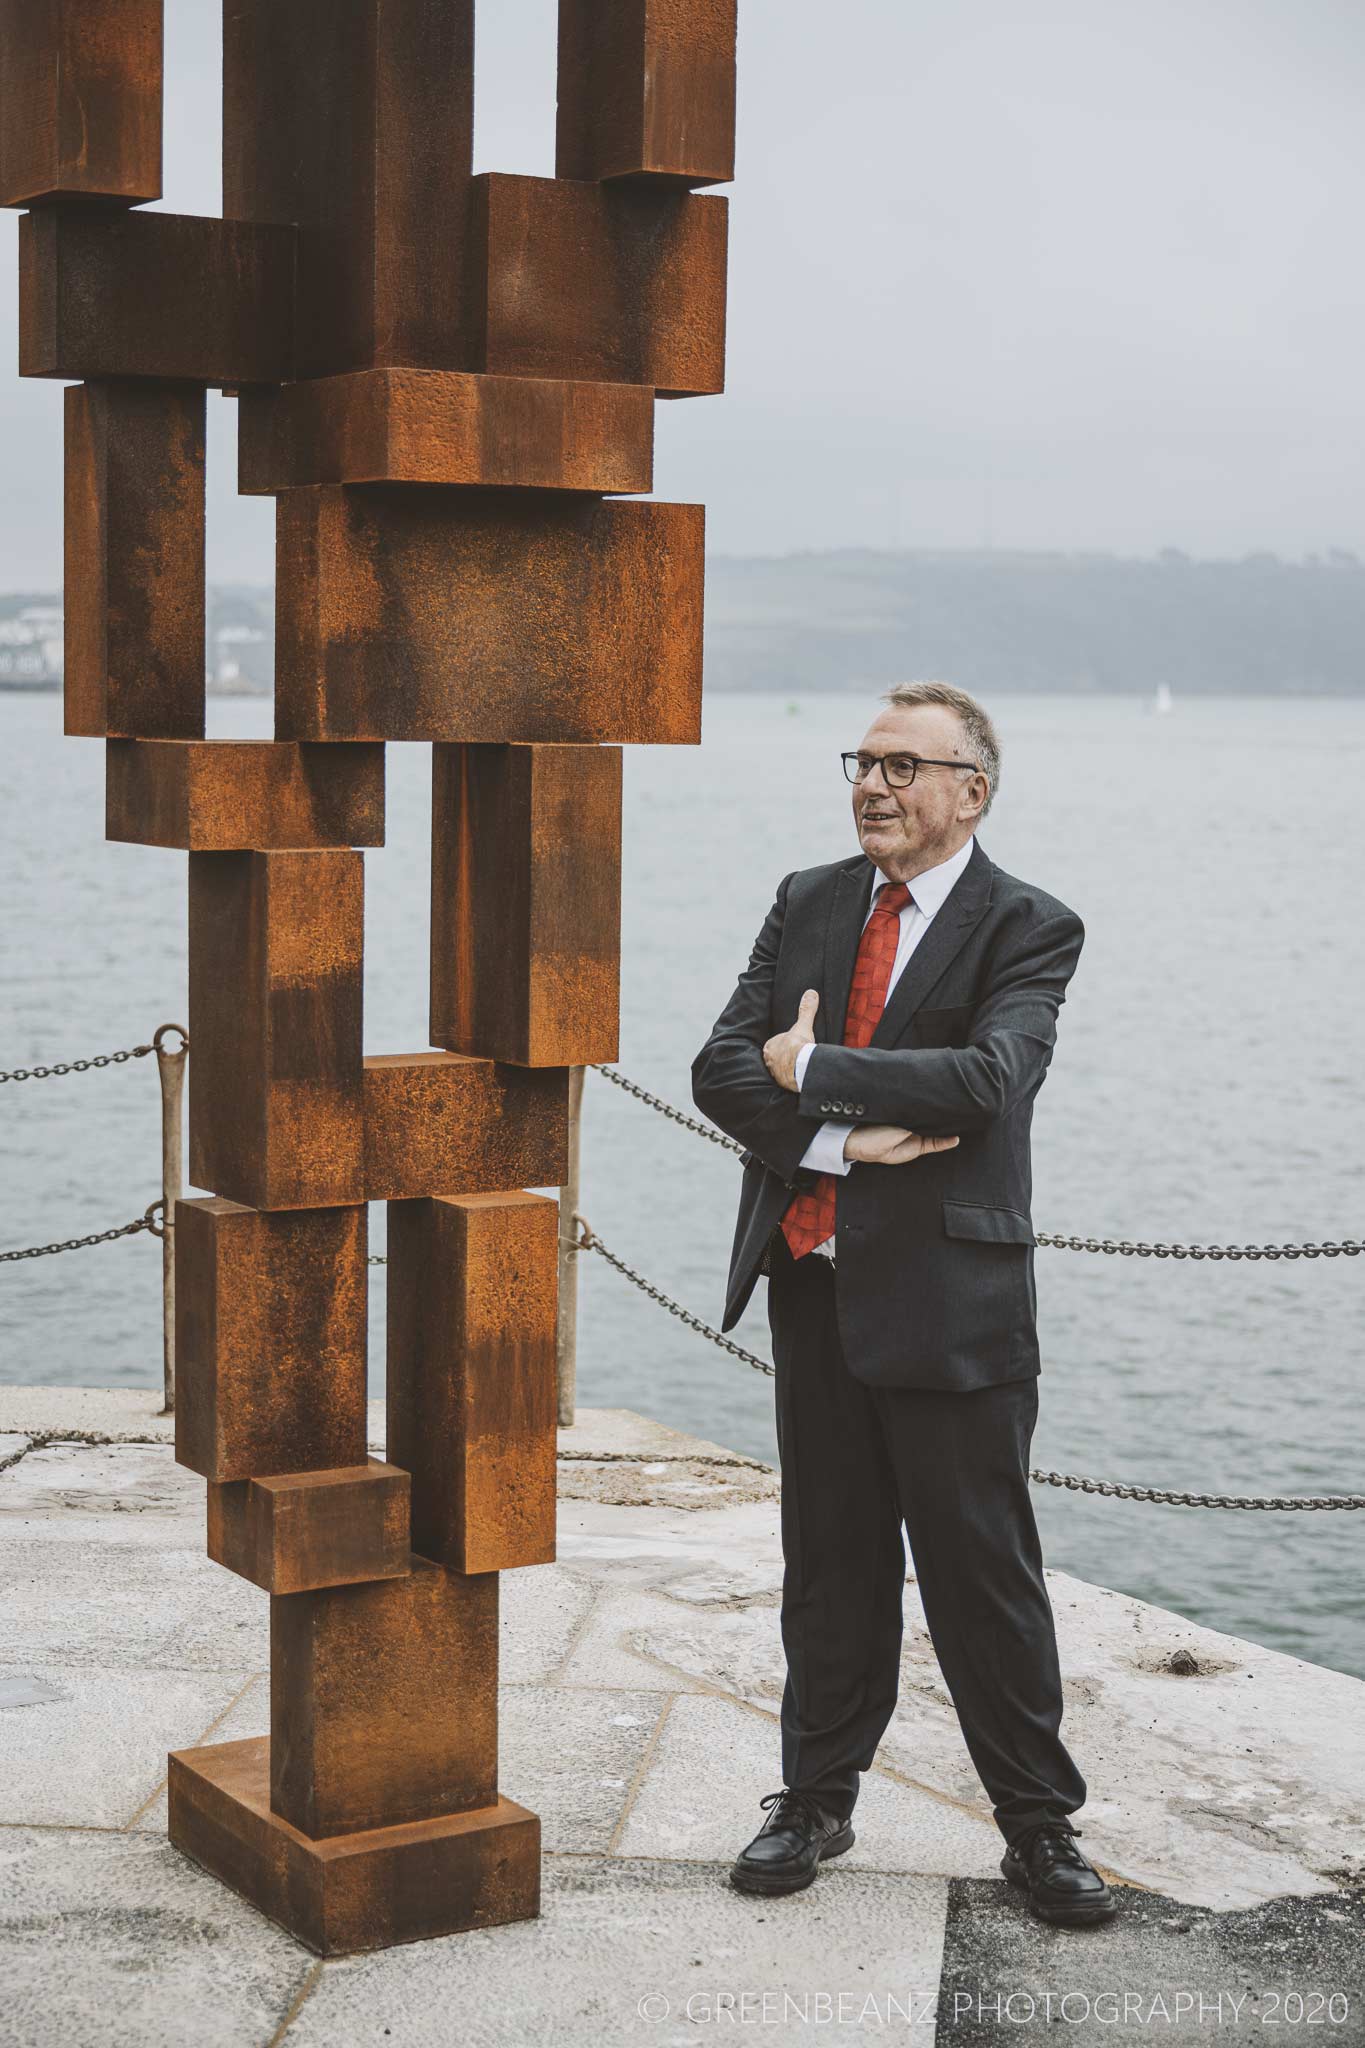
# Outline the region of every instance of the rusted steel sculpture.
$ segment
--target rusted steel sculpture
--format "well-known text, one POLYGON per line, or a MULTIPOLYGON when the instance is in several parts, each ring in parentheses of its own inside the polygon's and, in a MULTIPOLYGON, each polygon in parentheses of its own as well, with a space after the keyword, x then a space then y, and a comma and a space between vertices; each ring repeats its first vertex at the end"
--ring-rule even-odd
POLYGON ((225 0, 224 219, 135 211, 161 193, 161 0, 0 0, 0 201, 27 209, 21 225, 21 371, 73 381, 66 398, 66 731, 106 739, 108 836, 189 851, 192 1181, 212 1194, 177 1207, 178 1459, 207 1479, 209 1553, 271 1595, 271 1737, 179 1752, 170 1759, 171 1840, 320 1952, 333 1954, 527 1917, 539 1910, 539 1821, 500 1790, 497 1771, 498 1573, 554 1557, 556 1205, 524 1190, 564 1179, 569 1067, 616 1056, 622 744, 700 737, 703 509, 621 497, 651 490, 653 402, 722 388, 727 201, 692 190, 733 175, 735 0, 561 0, 557 177, 472 176, 473 0, 225 0), (204 740, 205 388, 240 398, 240 489, 278 498, 276 740, 204 740), (434 743, 431 1038, 438 1050, 367 1060, 362 1051, 363 848, 383 841, 383 742, 434 743), (366 1456, 366 1203, 389 1205, 388 1463, 366 1456))

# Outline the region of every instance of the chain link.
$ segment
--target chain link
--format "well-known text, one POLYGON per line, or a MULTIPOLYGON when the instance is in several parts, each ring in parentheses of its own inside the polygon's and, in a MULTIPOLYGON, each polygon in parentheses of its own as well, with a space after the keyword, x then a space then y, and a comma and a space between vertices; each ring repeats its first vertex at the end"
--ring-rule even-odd
POLYGON ((744 1148, 724 1134, 712 1127, 686 1115, 671 1105, 648 1092, 612 1068, 601 1066, 592 1069, 605 1079, 684 1128, 735 1154, 742 1154, 744 1148))
POLYGON ((0 1072, 0 1083, 57 1077, 123 1063, 150 1055, 156 1048, 151 1043, 107 1054, 98 1055, 66 1063, 0 1072))
POLYGON ((0 1263, 21 1261, 97 1245, 144 1232, 160 1237, 165 1235, 164 1225, 155 1220, 156 1212, 165 1206, 159 1198, 148 1206, 142 1217, 119 1227, 82 1237, 29 1248, 0 1252, 0 1263))
MULTIPOLYGON (((1030 1468, 1030 1478, 1036 1483, 1118 1498, 1164 1504, 1233 1509, 1268 1510, 1324 1510, 1365 1508, 1365 1495, 1302 1497, 1244 1497, 1177 1492, 1030 1468)), ((562 1242, 575 1250, 592 1250, 650 1298, 689 1327, 760 1372, 773 1376, 774 1366, 711 1328, 651 1283, 605 1246, 582 1216, 575 1212, 572 1220, 579 1234, 562 1242)))
MULTIPOLYGON (((1365 1252, 1365 1241, 1351 1240, 1262 1245, 1211 1245, 1087 1238, 1071 1235, 1035 1233, 1035 1243, 1042 1247, 1101 1254, 1180 1260, 1243 1261, 1353 1257, 1365 1252)), ((593 1071, 672 1121, 741 1156, 744 1148, 724 1134, 686 1115, 610 1067, 597 1067, 593 1071)))

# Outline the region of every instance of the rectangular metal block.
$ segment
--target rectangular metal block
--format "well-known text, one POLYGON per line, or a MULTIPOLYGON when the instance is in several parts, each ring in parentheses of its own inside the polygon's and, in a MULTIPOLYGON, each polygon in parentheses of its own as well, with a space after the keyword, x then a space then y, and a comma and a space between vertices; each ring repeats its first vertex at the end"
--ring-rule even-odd
POLYGON ((379 364, 466 368, 462 279, 473 140, 474 0, 236 0, 224 10, 224 213, 231 219, 299 225, 298 375, 310 377, 379 364))
POLYGON ((493 1572, 468 1577, 414 1555, 409 1577, 271 1597, 271 1808, 312 1839, 424 1820, 494 1804, 497 1798, 498 1576, 493 1572))
POLYGON ((189 1088, 189 1177, 194 1184, 263 1210, 314 1208, 364 1201, 362 1011, 363 855, 356 851, 191 852, 189 859, 189 1030, 194 1046, 189 1088))
POLYGON ((700 738, 704 510, 701 506, 537 496, 531 493, 355 486, 289 490, 277 502, 276 733, 284 738, 694 743, 700 738))
POLYGON ((132 383, 103 382, 72 386, 64 393, 65 733, 86 736, 127 735, 189 740, 203 733, 205 712, 205 398, 203 390, 132 383))
POLYGON ((0 206, 28 206, 57 199, 100 200, 128 206, 159 199, 162 187, 163 0, 0 0, 0 206))
POLYGON ((531 488, 615 493, 648 492, 652 487, 654 394, 644 386, 541 378, 481 376, 454 371, 379 369, 291 384, 278 390, 243 394, 239 409, 239 490, 246 494, 269 494, 306 485, 392 482, 531 488))
POLYGON ((619 1011, 622 763, 619 748, 556 745, 438 746, 433 750, 430 1036, 434 1044, 532 1067, 602 1064, 618 1057, 619 1011))
POLYGON ((314 1842, 270 1810, 270 1749, 264 1737, 175 1752, 168 1757, 169 1837, 174 1846, 320 1955, 344 1955, 536 1917, 540 1906, 540 1825, 537 1816, 503 1796, 486 1808, 314 1842))
POLYGON ((366 1464, 367 1210, 362 1206, 269 1215, 217 1197, 177 1202, 175 1224, 177 1402, 175 1413, 175 1460, 220 1486, 279 1473, 323 1472, 366 1464))
POLYGON ((485 173, 473 185, 469 292, 475 339, 474 368, 493 373, 642 383, 671 398, 723 390, 726 316, 727 199, 647 187, 485 173))
POLYGON ((20 222, 19 374, 67 379, 139 378, 232 387, 284 381, 293 375, 294 230, 288 227, 155 212, 96 214, 87 209, 52 207, 25 215, 20 222))
POLYGON ((536 1072, 441 1050, 410 1055, 368 1057, 364 1064, 365 1186, 368 1200, 404 1200, 497 1187, 560 1186, 567 1175, 568 1075, 565 1066, 536 1072))
POLYGON ((647 178, 690 186, 729 181, 734 174, 737 0, 559 0, 557 176, 569 179, 647 178))
POLYGON ((557 1415, 555 1351, 559 1204, 549 1197, 511 1192, 390 1205, 388 1216, 387 1369, 387 1454, 412 1474, 413 1550, 465 1572, 490 1572, 551 1561, 555 1556, 557 1415))
POLYGON ((372 1457, 364 1464, 336 1469, 268 1476, 208 1486, 207 1545, 209 1558, 272 1593, 285 1594, 405 1576, 410 1568, 410 1479, 407 1472, 372 1457))
POLYGON ((173 740, 111 740, 106 747, 106 837, 111 840, 199 851, 317 849, 383 845, 384 839, 384 748, 374 743, 317 744, 292 742, 173 740))

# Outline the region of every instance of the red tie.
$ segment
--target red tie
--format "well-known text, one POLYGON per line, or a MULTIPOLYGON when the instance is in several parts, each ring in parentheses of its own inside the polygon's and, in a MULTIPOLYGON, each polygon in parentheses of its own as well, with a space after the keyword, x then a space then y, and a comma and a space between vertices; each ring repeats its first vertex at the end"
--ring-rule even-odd
MULTIPOLYGON (((910 891, 904 883, 882 884, 861 936, 850 991, 843 1041, 845 1047, 867 1048, 883 1012, 898 945, 900 912, 910 900, 910 891)), ((818 1175, 814 1188, 796 1196, 783 1217, 781 1226, 794 1258, 802 1258, 833 1235, 835 1229, 837 1176, 825 1173, 818 1175)))

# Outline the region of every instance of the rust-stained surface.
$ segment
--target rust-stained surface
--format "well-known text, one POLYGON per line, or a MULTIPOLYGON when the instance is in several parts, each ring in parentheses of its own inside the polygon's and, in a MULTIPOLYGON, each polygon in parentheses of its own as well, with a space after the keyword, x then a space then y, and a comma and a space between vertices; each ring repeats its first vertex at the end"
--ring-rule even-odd
POLYGON ((376 743, 328 745, 266 741, 111 739, 106 749, 106 837, 111 840, 199 851, 306 849, 378 846, 384 843, 384 748, 376 743))
POLYGON ((727 200, 723 197, 591 182, 489 173, 474 179, 470 257, 475 351, 471 367, 496 373, 641 383, 666 396, 698 395, 723 390, 726 313, 727 200))
POLYGON ((364 1465, 208 1484, 207 1543, 209 1558, 273 1593, 285 1594, 407 1575, 410 1568, 410 1479, 407 1472, 372 1457, 364 1465))
POLYGON ((550 498, 530 493, 365 486, 292 490, 279 497, 277 515, 276 734, 281 738, 461 741, 696 742, 700 736, 704 512, 699 505, 550 498))
POLYGON ((704 508, 653 500, 654 398, 720 392, 724 378, 728 201, 692 191, 733 173, 736 0, 561 0, 556 178, 472 174, 474 0, 233 0, 224 7, 224 219, 130 210, 161 192, 162 0, 0 0, 0 203, 31 206, 18 225, 20 372, 74 383, 66 404, 67 731, 105 739, 107 836, 189 852, 190 1179, 208 1195, 176 1205, 176 1458, 207 1480, 209 1555, 272 1597, 271 1738, 180 1752, 169 1761, 170 1840, 324 1956, 499 1924, 539 1912, 540 1823, 497 1786, 498 1573, 555 1557, 557 1201, 567 1159, 570 1070, 616 1057, 620 971, 621 746, 700 739, 704 508), (238 398, 240 490, 277 496, 276 741, 204 738, 204 391, 238 398), (383 841, 386 741, 433 742, 431 1052, 363 1057, 363 853, 383 841), (366 1456, 367 1202, 389 1202, 388 1465, 366 1456))
POLYGON ((473 135, 474 0, 267 0, 236 0, 224 10, 224 211, 230 218, 299 225, 299 375, 310 377, 379 363, 459 368, 464 300, 461 284, 473 135))
POLYGON ((163 0, 0 0, 0 205, 23 206, 64 198, 130 205, 159 199, 162 191, 163 0))
POLYGON ((19 223, 20 292, 19 313, 20 374, 68 379, 145 378, 213 386, 276 382, 293 375, 294 229, 156 212, 98 214, 86 209, 56 206, 25 215, 19 223))
POLYGON ((441 1050, 364 1059, 364 1180, 367 1199, 392 1201, 477 1191, 492 1182, 501 1187, 559 1186, 567 1173, 568 1077, 565 1065, 535 1071, 441 1050))
POLYGON ((557 1203, 542 1195, 513 1193, 391 1204, 388 1215, 387 1454, 412 1473, 413 1549, 465 1572, 488 1572, 549 1561, 555 1556, 557 1203))
POLYGON ((430 1035, 434 1044, 532 1067, 601 1064, 618 1056, 622 766, 619 748, 557 745, 437 746, 433 751, 430 1035))
POLYGON ((189 740, 203 733, 205 709, 205 398, 203 390, 126 382, 73 385, 64 393, 65 732, 85 736, 132 734, 189 740))
POLYGON ((239 491, 264 495, 305 485, 392 482, 632 493, 652 489, 653 394, 645 386, 414 369, 376 369, 243 394, 239 408, 239 491))
POLYGON ((313 1839, 424 1820, 493 1804, 497 1797, 498 1578, 495 1572, 466 1577, 413 1555, 408 1577, 369 1584, 271 1597, 271 1805, 274 1812, 313 1839))
POLYGON ((734 171, 737 0, 559 0, 558 85, 556 174, 565 180, 646 177, 690 186, 729 181, 734 171))
POLYGON ((169 1835, 175 1846, 321 1955, 343 1955, 535 1917, 540 1910, 540 1825, 537 1817, 505 1796, 484 1807, 390 1828, 313 1840, 271 1810, 269 1741, 258 1737, 173 1753, 169 1760, 169 1835))
POLYGON ((363 856, 357 851, 192 852, 189 861, 189 1034, 194 1048, 189 1085, 189 1167, 191 1182, 261 1209, 315 1208, 364 1200, 362 1040, 363 856))
POLYGON ((176 1461, 217 1483, 366 1464, 367 1211, 363 1206, 265 1214, 219 1197, 182 1201, 176 1205, 176 1461))

